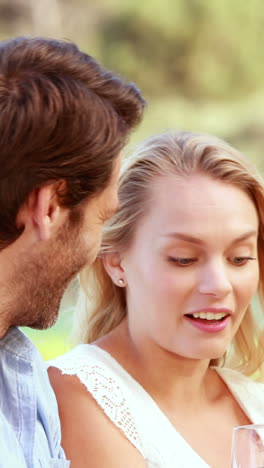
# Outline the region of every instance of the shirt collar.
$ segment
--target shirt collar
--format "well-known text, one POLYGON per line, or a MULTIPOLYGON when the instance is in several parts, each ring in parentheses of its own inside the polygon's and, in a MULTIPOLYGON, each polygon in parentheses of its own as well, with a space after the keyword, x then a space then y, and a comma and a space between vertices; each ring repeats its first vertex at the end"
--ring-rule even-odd
POLYGON ((7 351, 19 357, 23 358, 27 360, 32 360, 32 356, 37 350, 35 346, 25 334, 23 331, 16 327, 11 327, 5 335, 5 336, 0 339, 0 351, 2 347, 7 351))

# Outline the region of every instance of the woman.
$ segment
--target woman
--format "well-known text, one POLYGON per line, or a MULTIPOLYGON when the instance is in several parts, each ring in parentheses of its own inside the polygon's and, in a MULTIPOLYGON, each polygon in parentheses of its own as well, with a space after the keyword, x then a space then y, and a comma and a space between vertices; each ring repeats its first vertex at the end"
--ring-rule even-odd
MULTIPOLYGON (((245 377, 259 369, 263 359, 263 350, 260 345, 262 327, 254 317, 250 305, 256 292, 263 295, 264 263, 264 184, 256 171, 244 157, 225 143, 212 137, 184 132, 170 132, 152 138, 145 142, 128 162, 121 179, 119 189, 120 207, 105 229, 101 253, 94 266, 91 285, 93 309, 90 315, 86 312, 78 326, 83 344, 51 363, 50 378, 57 396, 62 423, 63 445, 73 467, 104 467, 221 468, 229 466, 233 426, 264 422, 264 385, 245 377)), ((82 281, 87 292, 86 278, 83 272, 82 281)))

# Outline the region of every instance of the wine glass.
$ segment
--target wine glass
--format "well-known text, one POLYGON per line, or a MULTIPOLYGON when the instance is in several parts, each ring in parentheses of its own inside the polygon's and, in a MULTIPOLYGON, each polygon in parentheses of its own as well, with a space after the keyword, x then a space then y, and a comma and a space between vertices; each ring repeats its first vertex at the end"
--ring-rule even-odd
POLYGON ((232 456, 232 468, 264 468, 264 424, 252 424, 243 426, 235 427, 233 431, 232 456))

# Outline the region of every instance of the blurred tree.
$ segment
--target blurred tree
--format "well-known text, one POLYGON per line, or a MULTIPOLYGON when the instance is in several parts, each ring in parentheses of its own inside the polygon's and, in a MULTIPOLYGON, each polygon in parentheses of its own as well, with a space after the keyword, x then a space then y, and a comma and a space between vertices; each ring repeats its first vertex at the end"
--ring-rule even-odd
POLYGON ((61 36, 63 31, 62 24, 61 3, 60 5, 59 0, 30 0, 33 31, 36 35, 52 35, 61 36))
POLYGON ((108 16, 108 20, 101 24, 99 40, 102 59, 107 65, 119 70, 138 82, 152 94, 180 94, 191 98, 236 97, 254 91, 257 87, 262 86, 264 66, 262 46, 264 35, 264 8, 261 0, 252 0, 248 2, 233 0, 230 4, 229 0, 212 0, 208 2, 204 0, 152 0, 152 2, 126 2, 119 11, 115 9, 113 14, 108 16))
POLYGON ((0 28, 2 36, 22 33, 39 34, 68 38, 76 41, 89 52, 98 56, 105 64, 136 81, 150 95, 179 95, 194 99, 239 97, 254 92, 257 88, 262 87, 264 68, 262 45, 264 37, 264 8, 262 0, 220 0, 157 0, 145 2, 138 0, 97 0, 96 4, 90 0, 43 0, 0 0, 0 28))
POLYGON ((30 14, 30 9, 26 3, 22 0, 0 0, 0 35, 2 38, 13 35, 17 34, 17 31, 20 30, 21 25, 24 25, 27 21, 30 14))

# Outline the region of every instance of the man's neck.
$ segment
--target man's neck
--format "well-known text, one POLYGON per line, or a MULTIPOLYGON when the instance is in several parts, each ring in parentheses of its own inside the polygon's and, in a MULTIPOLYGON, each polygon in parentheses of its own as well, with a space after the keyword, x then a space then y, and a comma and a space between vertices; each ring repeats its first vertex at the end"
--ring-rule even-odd
POLYGON ((0 267, 1 271, 0 290, 0 339, 5 335, 10 327, 13 326, 13 315, 12 311, 15 303, 19 304, 19 302, 16 298, 16 292, 17 288, 15 288, 14 279, 16 267, 13 260, 14 258, 12 243, 11 245, 5 248, 0 251, 0 267))
MULTIPOLYGON (((12 321, 11 304, 12 302, 10 296, 8 300, 8 286, 6 286, 1 280, 0 289, 0 296, 1 300, 0 309, 0 340, 6 334, 8 330, 12 325, 12 321)), ((0 264, 2 268, 2 264, 0 263, 0 264)), ((13 296, 13 301, 15 300, 13 296)))

